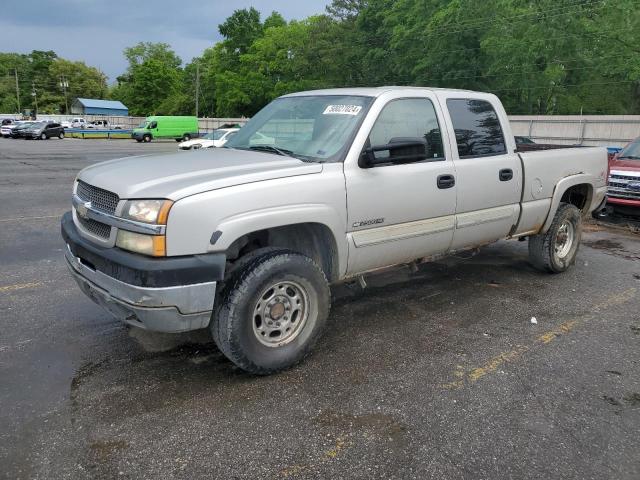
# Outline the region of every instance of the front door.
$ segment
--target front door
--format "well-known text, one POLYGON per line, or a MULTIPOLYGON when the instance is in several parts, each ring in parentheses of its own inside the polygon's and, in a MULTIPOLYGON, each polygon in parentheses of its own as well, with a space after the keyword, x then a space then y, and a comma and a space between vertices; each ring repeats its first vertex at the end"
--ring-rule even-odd
POLYGON ((394 98, 398 93, 378 98, 361 129, 371 128, 362 148, 382 146, 400 142, 425 142, 425 157, 409 160, 402 150, 380 150, 375 153, 381 160, 372 166, 359 159, 349 158, 345 163, 348 215, 347 235, 349 242, 348 274, 353 274, 446 252, 452 240, 456 199, 455 173, 448 143, 442 132, 443 120, 431 93, 416 91, 416 96, 411 98, 394 98))

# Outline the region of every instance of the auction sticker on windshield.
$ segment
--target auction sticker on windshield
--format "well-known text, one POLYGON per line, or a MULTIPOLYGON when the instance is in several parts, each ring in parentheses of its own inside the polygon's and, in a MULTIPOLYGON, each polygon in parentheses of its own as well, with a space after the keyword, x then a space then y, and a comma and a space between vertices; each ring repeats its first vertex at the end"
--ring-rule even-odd
POLYGON ((328 105, 323 113, 324 115, 333 114, 353 115, 357 115, 361 110, 363 106, 355 105, 328 105))

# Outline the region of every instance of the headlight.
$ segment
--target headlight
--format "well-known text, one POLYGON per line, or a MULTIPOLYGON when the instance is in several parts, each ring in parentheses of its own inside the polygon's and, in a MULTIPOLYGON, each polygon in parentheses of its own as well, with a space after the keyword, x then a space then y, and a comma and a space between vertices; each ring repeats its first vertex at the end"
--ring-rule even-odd
POLYGON ((134 252, 146 255, 158 257, 166 255, 166 243, 164 235, 158 236, 141 234, 120 229, 118 232, 116 240, 116 246, 123 249, 134 252))
POLYGON ((166 225, 168 214, 173 202, 168 200, 130 200, 125 203, 121 217, 127 219, 145 223, 166 225))

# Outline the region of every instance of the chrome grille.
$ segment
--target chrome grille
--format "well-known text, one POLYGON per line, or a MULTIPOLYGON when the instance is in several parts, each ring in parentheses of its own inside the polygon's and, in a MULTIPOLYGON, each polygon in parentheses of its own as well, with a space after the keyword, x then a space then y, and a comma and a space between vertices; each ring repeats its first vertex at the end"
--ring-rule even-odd
POLYGON ((93 234, 99 237, 106 239, 110 238, 111 228, 109 225, 90 219, 86 219, 77 214, 78 220, 80 224, 84 229, 93 234))
POLYGON ((93 208, 109 214, 114 214, 120 197, 114 193, 88 184, 82 181, 78 181, 76 193, 78 197, 84 201, 90 201, 93 208))
POLYGON ((618 174, 611 174, 609 177, 609 182, 607 192, 607 196, 618 198, 636 200, 640 200, 640 189, 630 188, 628 184, 640 184, 640 176, 634 176, 618 174))

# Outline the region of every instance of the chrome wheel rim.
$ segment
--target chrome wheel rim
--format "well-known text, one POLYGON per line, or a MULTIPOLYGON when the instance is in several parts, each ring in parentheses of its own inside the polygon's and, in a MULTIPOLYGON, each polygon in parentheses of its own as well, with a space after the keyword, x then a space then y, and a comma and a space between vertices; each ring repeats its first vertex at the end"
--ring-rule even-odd
POLYGON ((278 347, 289 343, 299 336, 306 324, 309 313, 309 297, 304 287, 296 281, 282 281, 265 288, 254 306, 252 322, 254 334, 260 343, 269 347, 278 347))
POLYGON ((567 257, 572 248, 575 238, 575 227, 569 220, 565 220, 558 229, 556 236, 554 248, 557 259, 563 259, 567 257))

